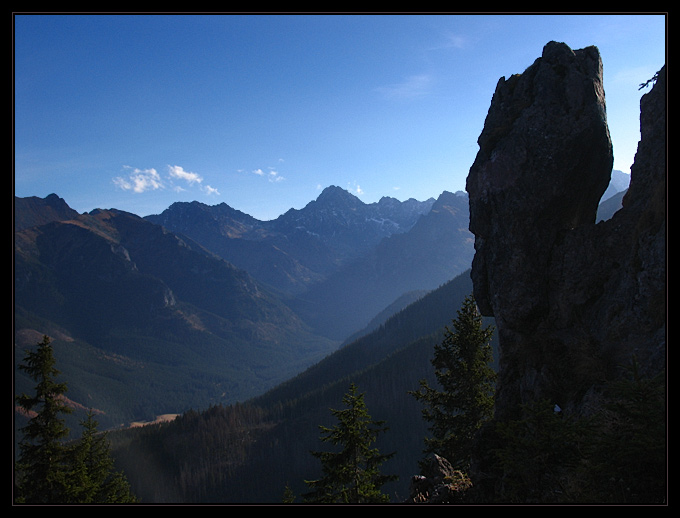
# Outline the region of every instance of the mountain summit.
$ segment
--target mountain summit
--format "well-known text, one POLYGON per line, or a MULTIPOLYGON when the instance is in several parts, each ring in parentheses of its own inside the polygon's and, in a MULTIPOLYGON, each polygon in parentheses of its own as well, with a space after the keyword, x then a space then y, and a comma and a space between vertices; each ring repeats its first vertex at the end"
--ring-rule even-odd
POLYGON ((340 187, 333 185, 323 189, 321 193, 317 198, 316 203, 325 205, 352 206, 356 207, 364 204, 360 199, 351 193, 340 187))
POLYGON ((329 186, 319 196, 301 209, 291 209, 272 221, 260 221, 232 208, 225 204, 210 206, 198 202, 173 204, 160 215, 146 216, 147 220, 163 226, 169 230, 189 237, 235 265, 246 270, 257 279, 286 294, 298 294, 326 278, 344 265, 358 258, 377 245, 384 238, 410 230, 420 217, 430 211, 435 199, 420 201, 412 199, 402 202, 393 198, 384 198, 376 203, 366 204, 349 192, 337 186, 329 186))
POLYGON ((433 199, 422 202, 411 200, 402 203, 395 199, 383 199, 377 203, 366 204, 349 192, 337 186, 332 186, 325 189, 316 200, 311 202, 301 210, 292 209, 273 221, 273 228, 283 233, 304 232, 315 236, 324 244, 342 255, 343 259, 352 259, 374 246, 382 239, 391 235, 408 231, 421 215, 428 213, 434 201, 433 199))
POLYGON ((34 197, 19 198, 15 197, 14 230, 17 231, 51 222, 71 219, 77 216, 78 212, 68 206, 64 200, 55 194, 51 194, 44 198, 34 197))

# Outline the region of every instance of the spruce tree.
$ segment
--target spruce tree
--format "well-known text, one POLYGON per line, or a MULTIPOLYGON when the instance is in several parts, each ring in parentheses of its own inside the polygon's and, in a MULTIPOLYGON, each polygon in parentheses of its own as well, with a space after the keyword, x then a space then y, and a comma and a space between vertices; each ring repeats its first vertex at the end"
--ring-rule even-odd
POLYGON ((425 405, 423 416, 430 424, 431 437, 425 438, 424 454, 435 453, 447 459, 455 469, 468 471, 475 437, 483 423, 492 417, 495 374, 491 366, 492 356, 491 339, 494 331, 492 325, 485 328, 473 296, 469 294, 452 322, 453 330, 447 327, 442 343, 435 346, 432 362, 439 387, 431 387, 425 379, 420 381, 420 390, 410 393, 425 405))
POLYGON ((24 364, 18 366, 37 382, 34 396, 23 394, 16 398, 17 402, 30 417, 28 424, 21 429, 23 436, 19 444, 20 452, 15 471, 16 503, 36 504, 99 503, 130 503, 136 501, 123 475, 114 471, 110 448, 105 435, 97 432, 97 423, 90 412, 86 420, 82 422, 84 429, 81 439, 70 443, 66 442, 69 430, 60 414, 71 414, 71 409, 64 404, 64 396, 67 390, 67 383, 57 383, 56 379, 59 374, 49 337, 44 336, 36 351, 27 353, 24 364))
POLYGON ((102 504, 123 503, 133 503, 137 500, 131 493, 126 479, 122 473, 115 471, 110 445, 105 432, 98 432, 94 413, 90 410, 85 420, 81 422, 83 429, 82 437, 72 447, 70 451, 70 482, 67 489, 69 501, 75 503, 98 503, 102 504))
POLYGON ((55 368, 55 359, 49 337, 44 336, 36 351, 28 352, 25 358, 25 364, 19 365, 19 369, 25 371, 36 383, 35 394, 31 396, 24 394, 16 397, 17 404, 28 414, 33 414, 26 426, 21 429, 23 436, 19 444, 20 454, 16 467, 17 502, 30 503, 55 503, 64 501, 66 492, 66 447, 63 441, 70 433, 61 414, 69 414, 72 410, 64 404, 63 396, 67 389, 67 384, 55 381, 60 372, 55 368))
POLYGON ((392 457, 394 453, 386 455, 380 453, 378 449, 370 447, 375 441, 378 434, 387 431, 383 421, 373 421, 367 410, 364 400, 364 394, 358 394, 356 386, 351 384, 348 393, 342 398, 346 408, 339 410, 330 409, 332 413, 338 420, 338 424, 331 428, 320 426, 322 433, 320 440, 342 447, 341 451, 331 452, 311 452, 314 456, 320 459, 324 476, 318 480, 304 481, 314 490, 304 496, 306 502, 323 503, 374 503, 389 502, 389 497, 381 492, 381 488, 384 484, 397 478, 393 475, 381 475, 380 468, 382 463, 392 457))

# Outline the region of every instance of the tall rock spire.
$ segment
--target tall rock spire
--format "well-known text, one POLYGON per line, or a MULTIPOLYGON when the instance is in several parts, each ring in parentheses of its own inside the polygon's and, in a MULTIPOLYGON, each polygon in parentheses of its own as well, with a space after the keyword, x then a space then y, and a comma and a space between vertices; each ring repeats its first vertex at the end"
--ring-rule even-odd
POLYGON ((480 150, 466 180, 470 201, 470 229, 475 236, 475 254, 472 271, 475 297, 483 314, 496 317, 500 348, 500 365, 496 413, 498 418, 510 417, 520 404, 547 398, 566 411, 584 411, 600 383, 611 378, 633 353, 646 357, 649 368, 657 368, 665 350, 665 240, 665 152, 665 81, 660 74, 653 91, 646 95, 642 104, 642 138, 623 209, 607 222, 595 224, 598 203, 609 182, 614 156, 607 123, 600 54, 595 46, 573 51, 563 43, 550 42, 544 47, 542 56, 521 74, 499 80, 479 141, 480 150))

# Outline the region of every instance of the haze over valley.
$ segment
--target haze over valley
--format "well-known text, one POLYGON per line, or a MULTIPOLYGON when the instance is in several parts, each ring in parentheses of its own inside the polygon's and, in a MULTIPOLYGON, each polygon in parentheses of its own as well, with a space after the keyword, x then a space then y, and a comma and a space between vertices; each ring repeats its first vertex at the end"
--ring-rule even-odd
MULTIPOLYGON (((15 361, 45 333, 53 336, 64 376, 69 379, 70 396, 80 407, 100 410, 102 423, 109 427, 220 403, 229 404, 257 396, 324 358, 378 317, 382 320, 470 268, 474 248, 468 225, 467 194, 443 192, 437 199, 399 201, 388 197, 368 205, 344 189, 330 186, 301 210, 292 209, 273 221, 260 221, 225 204, 175 203, 160 214, 143 218, 117 209, 100 209, 80 215, 58 196, 15 198, 15 330, 18 348, 15 361)), ((625 187, 628 175, 614 171, 611 192, 625 187)), ((17 389, 25 389, 28 381, 17 376, 17 389)))

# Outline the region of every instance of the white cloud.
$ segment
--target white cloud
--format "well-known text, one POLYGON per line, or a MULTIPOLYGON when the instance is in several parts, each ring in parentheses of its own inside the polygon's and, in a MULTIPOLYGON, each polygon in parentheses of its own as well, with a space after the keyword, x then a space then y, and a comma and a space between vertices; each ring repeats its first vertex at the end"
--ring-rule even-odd
POLYGON ((155 190, 164 187, 163 183, 159 174, 154 168, 144 169, 133 168, 129 166, 124 166, 124 169, 130 169, 131 171, 127 178, 119 177, 114 178, 113 181, 115 185, 124 190, 130 190, 136 193, 142 193, 151 190, 155 190))
POLYGON ((202 177, 196 173, 190 172, 185 171, 182 166, 172 166, 168 165, 169 174, 171 178, 183 180, 190 184, 202 182, 202 177))
POLYGON ((274 170, 271 170, 268 175, 268 179, 269 181, 274 183, 282 181, 286 178, 280 176, 278 172, 274 170))
POLYGON ((269 182, 274 183, 282 182, 285 178, 279 175, 277 171, 271 168, 268 173, 259 168, 251 171, 254 174, 262 177, 266 177, 269 182))
MULTIPOLYGON (((179 180, 191 186, 195 184, 201 184, 203 179, 199 174, 192 172, 185 171, 183 167, 177 165, 173 166, 167 165, 168 171, 167 182, 164 182, 157 170, 153 168, 145 169, 134 168, 129 166, 124 166, 124 170, 130 170, 126 177, 122 176, 113 178, 113 183, 121 189, 138 193, 142 193, 153 190, 160 189, 169 188, 176 192, 185 192, 187 189, 181 185, 174 184, 174 180, 179 180)), ((201 186, 201 191, 208 195, 219 195, 219 191, 215 188, 208 185, 201 186)))
POLYGON ((207 185, 202 188, 202 189, 205 194, 210 195, 220 195, 219 191, 215 188, 212 187, 208 185, 207 185))

